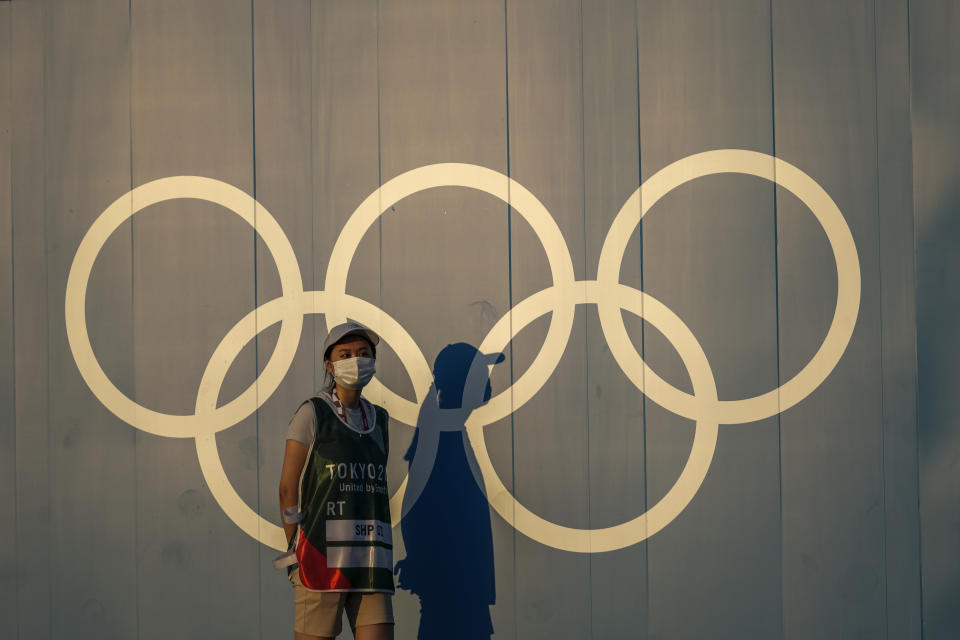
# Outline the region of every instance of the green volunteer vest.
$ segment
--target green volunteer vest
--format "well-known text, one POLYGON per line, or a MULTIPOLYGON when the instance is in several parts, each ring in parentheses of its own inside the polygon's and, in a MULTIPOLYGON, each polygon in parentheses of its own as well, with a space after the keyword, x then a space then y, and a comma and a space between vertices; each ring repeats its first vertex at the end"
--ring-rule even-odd
POLYGON ((369 424, 372 419, 374 426, 370 433, 361 434, 343 423, 331 405, 323 398, 311 398, 317 419, 317 428, 300 481, 299 490, 301 519, 295 545, 300 580, 307 589, 326 591, 370 591, 393 592, 392 532, 387 485, 388 415, 382 407, 360 400, 369 424))

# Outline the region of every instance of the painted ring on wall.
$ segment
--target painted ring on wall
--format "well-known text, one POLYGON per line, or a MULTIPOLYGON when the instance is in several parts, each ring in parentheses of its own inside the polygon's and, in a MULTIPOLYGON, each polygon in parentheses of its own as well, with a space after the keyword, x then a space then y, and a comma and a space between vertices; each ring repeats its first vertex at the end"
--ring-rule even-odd
MULTIPOLYGON (((375 330, 389 345, 405 353, 416 353, 420 356, 401 360, 409 376, 414 382, 426 380, 428 387, 431 376, 430 368, 411 337, 398 322, 371 303, 347 294, 321 291, 304 291, 294 299, 277 298, 266 303, 249 313, 229 331, 216 348, 202 376, 195 407, 198 415, 208 415, 215 406, 227 371, 245 345, 264 329, 282 321, 290 306, 294 306, 298 315, 316 314, 335 309, 375 330)), ((286 550, 286 540, 282 527, 266 520, 243 501, 228 479, 218 452, 215 433, 208 431, 196 435, 196 446, 202 473, 211 492, 227 516, 245 533, 265 544, 279 550, 286 550)), ((390 505, 395 527, 402 515, 402 504, 407 477, 391 498, 390 505)), ((425 389, 422 385, 414 384, 416 388, 425 389)))
POLYGON ((285 305, 281 314, 282 323, 276 347, 260 376, 234 400, 220 407, 191 415, 177 415, 158 412, 138 404, 121 392, 105 374, 93 351, 87 329, 85 304, 87 288, 94 263, 106 241, 122 223, 146 207, 167 200, 184 198, 211 201, 235 213, 252 226, 262 239, 276 262, 284 298, 293 302, 303 289, 298 263, 292 247, 282 229, 270 213, 252 197, 236 187, 216 179, 194 176, 174 176, 155 180, 135 188, 115 201, 95 220, 80 243, 68 275, 65 299, 65 318, 68 341, 79 370, 87 385, 104 406, 125 422, 151 434, 172 437, 193 437, 200 433, 219 431, 233 426, 257 410, 279 385, 288 370, 300 340, 303 318, 294 304, 285 305))
MULTIPOLYGON (((519 532, 543 544, 562 550, 584 553, 595 553, 619 549, 639 542, 658 532, 675 518, 692 500, 705 478, 714 454, 718 436, 718 424, 709 411, 703 411, 696 420, 696 429, 691 452, 678 479, 664 497, 644 513, 629 521, 605 528, 583 529, 563 526, 545 519, 525 507, 503 484, 493 466, 486 448, 483 429, 488 423, 475 412, 467 421, 467 433, 481 472, 488 501, 498 514, 519 532)), ((648 294, 621 284, 617 286, 618 303, 623 308, 645 319, 658 329, 676 349, 689 373, 697 401, 707 408, 717 399, 716 384, 705 353, 687 326, 667 307, 648 294)), ((481 344, 480 354, 501 350, 516 334, 559 302, 550 298, 565 298, 563 302, 573 305, 599 302, 600 282, 582 281, 580 286, 568 292, 546 289, 530 296, 514 306, 510 322, 498 322, 481 344)), ((479 367, 472 366, 469 386, 474 393, 479 386, 474 376, 479 367)))
POLYGON ((838 207, 819 184, 798 168, 773 156, 748 150, 722 149, 691 155, 668 165, 646 180, 624 204, 611 226, 601 251, 598 266, 598 281, 602 284, 598 312, 605 339, 620 367, 638 389, 657 404, 678 415, 696 420, 704 410, 709 410, 711 417, 721 424, 737 424, 756 421, 775 415, 795 405, 815 390, 833 370, 845 351, 855 327, 860 303, 861 285, 858 255, 851 231, 838 207), (672 386, 656 374, 642 359, 627 334, 614 292, 616 287, 626 245, 640 220, 661 197, 673 189, 696 178, 719 173, 740 173, 764 178, 792 192, 811 210, 825 231, 836 261, 837 275, 837 300, 833 320, 823 342, 814 356, 794 377, 777 388, 758 396, 740 400, 716 400, 714 406, 704 408, 699 399, 672 386))
MULTIPOLYGON (((569 250, 556 222, 545 207, 530 191, 508 176, 486 167, 461 163, 438 163, 413 169, 393 178, 372 193, 357 207, 344 226, 331 253, 325 283, 325 291, 344 293, 350 265, 363 236, 380 215, 405 197, 431 188, 451 186, 467 187, 487 193, 502 200, 520 214, 531 227, 544 248, 555 287, 566 290, 575 285, 575 276, 569 250)), ((519 389, 540 389, 559 363, 573 326, 574 306, 561 304, 558 298, 558 306, 553 307, 549 328, 542 349, 514 386, 519 389)), ((374 379, 364 391, 383 404, 391 414, 407 424, 416 424, 419 407, 399 396, 374 379)), ((492 416, 491 422, 507 415, 532 396, 517 396, 515 391, 508 389, 491 399, 484 409, 485 415, 492 416)), ((328 326, 345 321, 343 314, 327 314, 328 326)), ((411 354, 396 353, 402 359, 411 354)))

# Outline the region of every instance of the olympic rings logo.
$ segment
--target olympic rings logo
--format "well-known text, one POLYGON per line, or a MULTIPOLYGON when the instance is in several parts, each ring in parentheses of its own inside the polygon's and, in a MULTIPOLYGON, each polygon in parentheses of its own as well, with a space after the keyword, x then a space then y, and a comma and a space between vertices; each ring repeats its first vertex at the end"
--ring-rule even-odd
MULTIPOLYGON (((748 423, 776 415, 802 401, 824 381, 844 354, 857 321, 861 290, 860 269, 855 243, 844 217, 829 195, 803 171, 771 155, 746 150, 724 149, 690 155, 660 170, 641 185, 620 209, 602 246, 596 280, 576 280, 570 255, 556 222, 537 197, 510 177, 482 166, 454 163, 426 165, 394 177, 366 198, 347 221, 330 255, 324 291, 305 291, 294 251, 278 223, 262 205, 238 188, 214 179, 191 176, 166 177, 138 186, 115 201, 96 219, 80 243, 69 273, 65 299, 67 337, 81 376, 99 401, 124 422, 154 435, 194 438, 201 469, 213 495, 230 519, 247 534, 276 549, 286 549, 282 528, 262 518, 239 497, 226 475, 216 446, 215 433, 234 425, 255 412, 278 387, 294 359, 306 313, 324 314, 329 327, 351 318, 373 328, 394 349, 412 381, 417 402, 404 399, 374 379, 367 388, 368 398, 387 407, 392 417, 413 427, 431 386, 432 374, 424 355, 404 328, 384 311, 345 292, 350 263, 364 234, 385 210, 411 194, 436 187, 459 186, 486 192, 510 204, 530 224, 546 251, 553 284, 518 303, 496 322, 479 347, 479 354, 502 351, 518 332, 543 314, 552 314, 544 345, 528 369, 510 387, 481 404, 460 422, 475 456, 489 503, 503 519, 524 535, 557 549, 586 553, 614 550, 640 542, 664 528, 689 504, 703 482, 714 453, 720 425, 748 423), (837 301, 832 322, 816 354, 792 379, 764 394, 740 400, 719 400, 712 370, 701 346, 683 321, 654 297, 618 282, 626 244, 644 215, 667 192, 695 178, 720 173, 741 173, 769 180, 792 192, 810 209, 826 233, 837 265, 837 301), (277 263, 283 294, 250 312, 231 329, 216 348, 203 373, 193 415, 164 414, 145 408, 124 395, 107 377, 93 352, 84 318, 86 292, 94 261, 109 236, 127 219, 148 206, 176 197, 212 201, 236 213, 257 231, 277 263), (597 304, 601 327, 617 363, 637 389, 662 407, 697 423, 692 449, 678 480, 661 500, 634 519, 603 529, 577 529, 553 523, 528 510, 504 485, 491 464, 482 429, 525 404, 544 386, 559 362, 570 335, 577 304, 597 304), (675 347, 692 379, 693 395, 673 387, 646 365, 628 337, 622 318, 622 309, 642 317, 658 329, 675 347), (279 321, 278 344, 259 378, 235 399, 218 408, 217 399, 230 364, 257 333, 279 321)), ((422 486, 410 488, 406 477, 390 500, 395 527, 403 516, 404 494, 410 490, 415 501, 422 486)), ((437 440, 421 443, 412 466, 432 462, 437 440)), ((466 388, 477 392, 479 376, 488 374, 487 364, 472 367, 466 388)))

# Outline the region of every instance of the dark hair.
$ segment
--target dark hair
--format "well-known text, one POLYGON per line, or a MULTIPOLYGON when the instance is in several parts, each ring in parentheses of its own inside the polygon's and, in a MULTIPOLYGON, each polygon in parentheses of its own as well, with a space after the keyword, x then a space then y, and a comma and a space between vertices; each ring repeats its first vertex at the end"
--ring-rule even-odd
POLYGON ((362 339, 367 343, 371 350, 374 358, 376 357, 376 348, 367 336, 361 333, 351 333, 344 336, 336 342, 328 347, 324 354, 323 360, 325 361, 330 359, 330 354, 335 347, 345 342, 351 341, 356 338, 362 339))

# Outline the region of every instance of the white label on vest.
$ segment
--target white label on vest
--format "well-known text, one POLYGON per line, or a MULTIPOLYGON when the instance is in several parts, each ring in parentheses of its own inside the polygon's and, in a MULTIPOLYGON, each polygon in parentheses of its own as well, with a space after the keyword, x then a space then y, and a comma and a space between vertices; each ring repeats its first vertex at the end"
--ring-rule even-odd
POLYGON ((392 545, 392 529, 390 523, 377 520, 326 520, 326 541, 331 542, 379 542, 392 545))
POLYGON ((327 566, 333 568, 366 568, 371 567, 393 569, 392 556, 392 550, 377 546, 327 546, 327 566))

